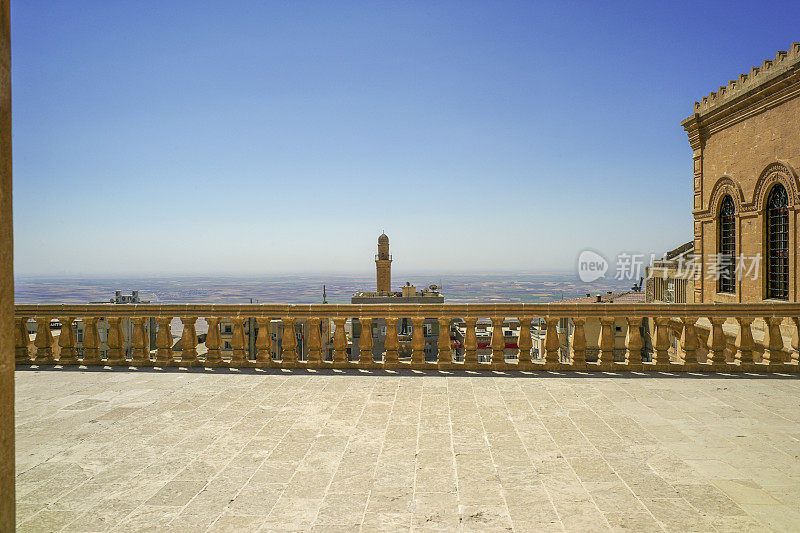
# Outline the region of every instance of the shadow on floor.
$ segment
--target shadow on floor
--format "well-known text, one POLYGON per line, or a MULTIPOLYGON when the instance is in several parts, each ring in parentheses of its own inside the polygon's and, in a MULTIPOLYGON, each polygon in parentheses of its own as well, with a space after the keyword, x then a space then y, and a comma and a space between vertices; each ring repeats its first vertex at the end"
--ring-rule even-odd
POLYGON ((117 373, 122 372, 164 374, 185 373, 236 375, 336 375, 350 376, 354 375, 379 377, 396 376, 421 377, 436 376, 454 376, 480 378, 551 379, 585 379, 589 378, 614 379, 687 379, 714 380, 796 379, 800 378, 800 374, 782 373, 735 373, 701 372, 611 372, 593 371, 589 372, 569 371, 545 371, 541 370, 527 371, 503 371, 481 370, 476 371, 458 370, 442 371, 435 369, 416 370, 406 369, 391 370, 379 369, 307 369, 303 368, 289 369, 230 368, 176 367, 167 367, 81 366, 19 365, 15 366, 17 372, 95 372, 117 373))

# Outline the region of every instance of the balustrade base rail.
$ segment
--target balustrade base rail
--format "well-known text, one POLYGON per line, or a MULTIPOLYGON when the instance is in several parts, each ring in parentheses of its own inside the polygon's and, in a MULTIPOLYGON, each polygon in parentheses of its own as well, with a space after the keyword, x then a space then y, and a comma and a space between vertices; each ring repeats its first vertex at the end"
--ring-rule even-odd
POLYGON ((17 305, 16 310, 16 364, 45 366, 172 367, 290 369, 345 369, 591 372, 799 372, 800 304, 784 303, 738 304, 596 304, 539 304, 231 305, 17 305), (201 342, 195 326, 201 317, 209 328, 201 342), (179 318, 183 328, 180 337, 172 337, 172 319, 179 318), (760 342, 754 341, 752 324, 758 321, 760 342), (29 321, 37 322, 32 346, 29 331, 29 321), (478 329, 485 340, 477 341, 478 329), (409 341, 408 322, 413 324, 409 341), (60 329, 57 341, 52 330, 60 329), (230 339, 223 342, 223 329, 230 339))

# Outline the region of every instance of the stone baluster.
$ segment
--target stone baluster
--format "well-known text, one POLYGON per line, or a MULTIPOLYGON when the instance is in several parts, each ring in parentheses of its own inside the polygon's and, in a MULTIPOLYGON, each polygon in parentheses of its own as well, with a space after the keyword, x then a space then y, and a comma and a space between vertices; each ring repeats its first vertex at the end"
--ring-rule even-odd
POLYGON ((782 319, 781 317, 764 317, 767 326, 766 331, 765 346, 763 362, 772 365, 783 365, 786 352, 782 335, 780 330, 780 326, 782 319))
POLYGON ((755 343, 752 334, 751 325, 754 319, 750 317, 737 317, 736 319, 739 325, 739 329, 735 341, 736 352, 734 357, 738 363, 741 370, 752 369, 754 364, 753 351, 755 347, 755 343))
POLYGON ((437 343, 438 352, 437 361, 437 367, 441 370, 451 369, 453 360, 450 334, 450 317, 443 317, 438 318, 439 329, 437 343))
POLYGON ((283 324, 282 351, 281 359, 282 361, 282 366, 295 366, 298 360, 297 345, 297 341, 295 331, 295 325, 296 319, 292 317, 282 317, 281 320, 283 324))
POLYGON ((359 341, 359 365, 363 367, 370 366, 373 364, 373 355, 372 320, 370 317, 360 317, 359 322, 361 326, 361 331, 359 341))
POLYGON ((532 317, 519 317, 520 327, 518 341, 518 370, 530 370, 532 367, 531 353, 532 345, 531 330, 532 317))
POLYGON ((558 367, 559 361, 559 353, 561 345, 557 329, 559 318, 550 316, 546 316, 545 319, 546 328, 545 339, 545 368, 550 369, 558 367))
POLYGON ((197 342, 196 325, 197 316, 185 316, 180 318, 183 324, 183 328, 181 340, 181 366, 196 366, 198 361, 197 354, 197 342))
POLYGON ((27 328, 28 317, 15 317, 15 362, 18 364, 29 364, 31 360, 28 347, 30 343, 30 339, 27 328))
POLYGON ((231 339, 232 353, 231 359, 229 365, 234 368, 242 367, 246 361, 245 352, 246 347, 245 343, 244 324, 245 318, 240 316, 231 317, 232 327, 232 335, 231 339))
POLYGON ((102 364, 99 354, 99 349, 100 343, 99 334, 97 329, 98 317, 83 317, 84 322, 83 345, 83 359, 82 363, 85 365, 95 365, 102 364))
POLYGON ((426 362, 424 350, 426 342, 425 341, 423 329, 424 319, 423 317, 412 317, 411 320, 413 326, 411 346, 412 350, 411 361, 411 368, 424 368, 426 362))
POLYGON ((573 328, 572 342, 570 344, 570 362, 573 370, 586 370, 586 358, 585 354, 586 346, 585 330, 584 328, 586 319, 581 317, 582 318, 572 318, 573 328))
POLYGON ((36 355, 34 361, 37 364, 54 364, 53 351, 53 337, 50 326, 51 317, 47 316, 36 317, 36 321, 38 326, 34 342, 36 349, 36 355))
POLYGON ((683 360, 684 370, 689 371, 696 371, 699 369, 697 356, 697 352, 699 345, 696 328, 697 317, 685 317, 682 319, 683 325, 683 330, 681 340, 681 349, 683 353, 683 360))
POLYGON ((333 349, 334 347, 333 365, 337 368, 341 368, 346 367, 348 362, 346 350, 347 348, 347 338, 345 330, 346 317, 333 317, 334 326, 333 349))
POLYGON ((173 341, 171 327, 172 317, 169 316, 165 317, 156 317, 157 324, 156 345, 156 362, 162 366, 168 366, 174 362, 174 357, 172 349, 173 341))
POLYGON ((399 347, 399 339, 397 333, 397 327, 398 317, 385 317, 386 327, 385 350, 384 367, 387 369, 394 369, 398 367, 399 361, 398 355, 399 347))
POLYGON ((122 317, 108 317, 109 328, 106 343, 108 346, 106 365, 121 365, 126 363, 126 359, 123 355, 122 350, 124 343, 124 338, 122 330, 122 317))
POLYGON ((76 337, 73 328, 74 316, 63 316, 58 318, 62 325, 58 343, 60 348, 59 364, 73 364, 77 363, 76 346, 76 337))
POLYGON ((642 317, 627 317, 627 331, 625 341, 625 362, 629 370, 635 371, 643 369, 641 352, 643 345, 640 327, 641 329, 642 317))
POLYGON ((792 354, 790 360, 786 361, 791 364, 800 365, 800 317, 793 317, 792 321, 794 325, 791 341, 792 354))
POLYGON ((654 320, 656 326, 656 330, 654 350, 655 359, 653 362, 656 369, 663 370, 668 370, 670 364, 668 351, 670 346, 669 339, 669 323, 670 319, 667 317, 656 317, 654 320))
POLYGON ((725 360, 724 353, 726 345, 726 341, 722 325, 725 321, 725 318, 717 317, 710 317, 711 324, 712 324, 708 339, 709 356, 706 363, 714 367, 720 367, 725 365, 725 360))
MULTIPOLYGON (((207 350, 205 357, 204 366, 211 367, 218 367, 222 362, 222 358, 220 349, 222 345, 220 330, 220 317, 212 317, 206 316, 205 319, 208 325, 208 329, 205 342, 207 350)), ((161 329, 161 325, 159 325, 159 334, 161 329)))
POLYGON ((492 325, 491 346, 492 350, 491 363, 491 368, 496 369, 501 369, 505 367, 505 359, 504 355, 505 349, 505 339, 503 333, 503 329, 504 317, 490 317, 492 325))
POLYGON ((150 363, 149 345, 147 336, 145 330, 145 321, 148 320, 144 317, 130 317, 133 324, 133 328, 131 341, 132 351, 132 363, 135 365, 146 365, 150 363))
POLYGON ((464 357, 464 365, 465 369, 478 369, 477 350, 477 340, 476 331, 477 317, 466 317, 464 319, 466 326, 464 345, 465 352, 464 357))
MULTIPOLYGON (((258 332, 256 340, 256 359, 257 363, 268 366, 272 364, 271 345, 272 343, 270 327, 271 323, 271 317, 257 317, 256 321, 258 325, 258 332)), ((317 330, 317 336, 319 333, 317 330)), ((311 355, 309 355, 310 360, 311 355)))
POLYGON ((613 365, 614 331, 615 318, 611 317, 600 317, 600 330, 598 338, 598 355, 597 366, 604 368, 611 368, 613 365))

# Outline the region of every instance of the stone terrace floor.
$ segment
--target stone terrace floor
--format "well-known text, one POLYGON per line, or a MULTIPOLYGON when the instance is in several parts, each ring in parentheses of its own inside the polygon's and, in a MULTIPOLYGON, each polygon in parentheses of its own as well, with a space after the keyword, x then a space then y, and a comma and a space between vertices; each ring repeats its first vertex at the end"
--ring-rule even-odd
POLYGON ((548 530, 723 531, 800 530, 800 381, 796 377, 536 374, 529 375, 296 372, 85 371, 24 369, 17 372, 17 497, 19 531, 206 531, 304 530, 333 531, 457 530, 462 529, 531 531, 548 530))

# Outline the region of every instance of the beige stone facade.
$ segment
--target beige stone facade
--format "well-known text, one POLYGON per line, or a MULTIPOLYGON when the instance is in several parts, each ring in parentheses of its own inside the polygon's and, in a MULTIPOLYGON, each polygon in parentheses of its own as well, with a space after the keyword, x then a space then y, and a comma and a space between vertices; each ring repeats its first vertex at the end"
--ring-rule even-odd
POLYGON ((788 272, 785 295, 777 299, 797 302, 800 297, 798 278, 797 247, 800 234, 800 184, 796 170, 800 165, 800 42, 795 42, 787 52, 778 52, 774 60, 767 60, 694 104, 694 114, 683 121, 693 152, 693 186, 694 246, 701 262, 703 280, 695 286, 694 301, 699 302, 758 302, 772 298, 773 290, 767 287, 780 276, 770 274, 770 218, 767 204, 771 194, 781 187, 786 191, 788 218, 788 272), (714 270, 723 243, 720 236, 721 207, 727 196, 733 201, 735 240, 735 257, 760 257, 755 274, 738 276, 732 289, 721 292, 719 282, 708 274, 714 270))

